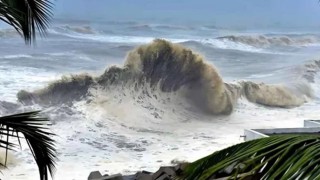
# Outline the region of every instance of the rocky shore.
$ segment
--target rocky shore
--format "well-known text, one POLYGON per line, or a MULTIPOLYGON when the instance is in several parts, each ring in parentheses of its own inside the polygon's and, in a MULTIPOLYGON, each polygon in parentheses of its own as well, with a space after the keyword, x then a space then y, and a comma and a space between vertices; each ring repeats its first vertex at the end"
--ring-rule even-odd
POLYGON ((159 168, 159 170, 153 173, 152 172, 144 171, 137 172, 136 174, 130 175, 114 174, 116 175, 103 175, 98 171, 92 171, 88 177, 88 180, 171 180, 180 175, 181 175, 182 171, 185 166, 185 164, 179 164, 181 165, 173 166, 164 166, 159 168))

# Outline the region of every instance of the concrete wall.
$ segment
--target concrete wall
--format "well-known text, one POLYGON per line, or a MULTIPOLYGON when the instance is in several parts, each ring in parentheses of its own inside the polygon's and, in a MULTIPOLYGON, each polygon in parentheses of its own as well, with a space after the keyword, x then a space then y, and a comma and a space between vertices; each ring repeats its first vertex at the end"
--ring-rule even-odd
POLYGON ((269 137, 269 135, 281 134, 285 134, 306 133, 320 133, 320 126, 316 127, 315 125, 314 127, 298 128, 284 128, 266 129, 246 129, 244 132, 244 140, 247 141, 251 140, 265 137, 269 137))
POLYGON ((245 129, 244 132, 244 140, 247 141, 251 140, 265 137, 269 137, 269 136, 259 132, 254 129, 245 129))

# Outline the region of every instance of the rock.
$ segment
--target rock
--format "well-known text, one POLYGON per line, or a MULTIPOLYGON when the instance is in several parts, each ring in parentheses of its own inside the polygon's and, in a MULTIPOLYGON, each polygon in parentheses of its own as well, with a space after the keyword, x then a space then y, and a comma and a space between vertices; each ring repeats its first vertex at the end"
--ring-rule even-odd
POLYGON ((143 170, 142 172, 141 170, 141 173, 148 174, 154 174, 151 172, 143 170))
POLYGON ((97 171, 91 172, 91 173, 88 178, 88 180, 169 180, 174 179, 179 173, 183 173, 182 172, 185 167, 185 165, 188 163, 182 163, 176 166, 168 166, 160 167, 158 171, 154 173, 146 171, 140 171, 133 175, 127 175, 123 176, 120 174, 111 175, 111 176, 106 175, 102 176, 99 171, 97 171))
POLYGON ((125 176, 122 176, 123 180, 136 180, 136 176, 134 175, 129 175, 125 176))
POLYGON ((178 165, 174 167, 174 172, 175 170, 176 175, 181 175, 184 169, 187 165, 187 163, 180 163, 182 164, 178 164, 178 165))
POLYGON ((162 174, 161 176, 155 179, 156 180, 170 180, 173 178, 170 178, 170 176, 166 174, 162 174))
POLYGON ((98 171, 94 171, 90 173, 88 177, 88 180, 100 180, 102 177, 101 173, 98 171))
POLYGON ((152 173, 147 171, 144 171, 136 173, 135 178, 135 180, 153 180, 152 175, 152 173))
POLYGON ((161 176, 165 174, 169 177, 168 178, 173 176, 176 175, 174 168, 174 167, 169 166, 167 167, 160 167, 158 171, 153 174, 152 177, 153 179, 157 179, 161 177, 164 178, 161 176))
POLYGON ((108 176, 104 176, 100 179, 98 180, 124 180, 121 174, 116 174, 114 175, 108 176))

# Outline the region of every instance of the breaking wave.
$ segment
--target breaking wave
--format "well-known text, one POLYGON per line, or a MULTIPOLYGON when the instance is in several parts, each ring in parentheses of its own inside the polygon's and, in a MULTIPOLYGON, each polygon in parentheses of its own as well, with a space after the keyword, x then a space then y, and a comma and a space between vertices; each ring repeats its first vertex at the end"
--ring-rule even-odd
POLYGON ((301 72, 299 73, 303 75, 301 76, 309 82, 314 83, 315 83, 315 78, 316 74, 320 71, 320 60, 314 60, 308 63, 303 66, 302 73, 301 72))
POLYGON ((241 43, 216 39, 202 39, 198 40, 191 40, 183 42, 182 43, 182 44, 187 45, 189 45, 197 47, 207 46, 215 48, 224 49, 234 50, 250 52, 258 53, 262 52, 267 53, 263 49, 248 45, 241 43))
POLYGON ((129 30, 133 30, 144 31, 149 31, 153 30, 151 26, 147 24, 140 24, 136 25, 133 25, 128 27, 129 30))
POLYGON ((291 37, 283 35, 275 36, 255 35, 240 35, 238 36, 232 35, 228 36, 225 36, 217 38, 218 39, 222 40, 226 40, 234 42, 241 43, 252 46, 256 47, 260 47, 279 46, 303 46, 308 45, 315 44, 320 42, 318 37, 312 35, 308 35, 292 36, 291 37))
MULTIPOLYGON (((186 39, 182 38, 176 39, 165 37, 161 37, 173 42, 177 42, 185 44, 194 44, 213 48, 237 50, 242 51, 258 53, 271 53, 267 51, 263 48, 282 46, 303 46, 316 45, 320 44, 320 38, 315 34, 301 34, 297 35, 293 34, 268 34, 266 35, 233 35, 218 37, 211 37, 207 38, 199 37, 188 38, 186 39)), ((134 23, 132 24, 128 24, 124 29, 129 32, 121 36, 114 32, 107 30, 99 30, 87 25, 80 26, 62 25, 49 30, 51 34, 80 39, 103 42, 124 43, 142 44, 152 41, 155 37, 145 36, 132 36, 130 32, 133 31, 145 32, 145 35, 148 35, 148 32, 159 32, 163 31, 173 33, 178 33, 182 30, 191 31, 192 27, 179 26, 155 24, 140 24, 134 23), (171 32, 176 30, 179 32, 171 32)))
MULTIPOLYGON (((94 41, 111 43, 119 43, 142 44, 147 43, 153 40, 153 37, 143 36, 132 36, 128 35, 128 36, 123 35, 121 36, 115 35, 111 32, 108 33, 95 30, 89 26, 69 26, 65 25, 67 26, 62 26, 48 30, 51 34, 73 38, 94 41)), ((213 48, 226 49, 243 51, 250 52, 255 52, 257 53, 261 52, 265 52, 260 48, 256 47, 246 44, 240 42, 236 42, 224 39, 214 38, 208 38, 204 39, 200 38, 190 39, 178 39, 168 38, 167 40, 177 43, 180 43, 186 45, 193 45, 197 47, 202 46, 213 48)), ((153 26, 147 25, 134 25, 129 27, 130 30, 147 31, 153 31, 155 28, 160 30, 164 29, 171 30, 173 29, 186 30, 187 27, 157 25, 153 26)))
POLYGON ((195 28, 184 26, 173 25, 159 24, 136 24, 128 27, 128 29, 133 30, 151 31, 155 31, 162 30, 166 31, 179 30, 191 30, 195 28))
MULTIPOLYGON (((86 74, 64 77, 60 80, 53 82, 48 87, 33 92, 21 91, 17 95, 20 102, 24 104, 39 104, 43 106, 50 106, 60 104, 71 104, 76 101, 84 100, 88 103, 91 103, 92 97, 99 100, 99 93, 93 93, 94 90, 104 91, 107 94, 117 94, 123 96, 130 97, 135 101, 141 101, 146 97, 154 97, 158 102, 165 101, 171 103, 175 102, 158 96, 169 95, 176 98, 182 99, 192 107, 206 113, 218 115, 223 114, 231 114, 235 108, 238 100, 244 98, 251 102, 267 106, 287 108, 299 106, 306 102, 311 97, 310 93, 301 93, 302 91, 297 90, 281 85, 271 85, 246 81, 242 81, 235 83, 228 83, 224 82, 217 69, 206 61, 202 56, 186 48, 181 45, 158 39, 149 44, 140 46, 129 53, 123 67, 119 67, 113 66, 109 68, 101 75, 96 77, 86 74)), ((306 88, 304 92, 310 92, 306 88)))
POLYGON ((97 31, 92 28, 93 27, 87 26, 74 26, 64 25, 62 26, 56 27, 56 30, 64 32, 71 32, 75 33, 88 34, 97 34, 97 31))

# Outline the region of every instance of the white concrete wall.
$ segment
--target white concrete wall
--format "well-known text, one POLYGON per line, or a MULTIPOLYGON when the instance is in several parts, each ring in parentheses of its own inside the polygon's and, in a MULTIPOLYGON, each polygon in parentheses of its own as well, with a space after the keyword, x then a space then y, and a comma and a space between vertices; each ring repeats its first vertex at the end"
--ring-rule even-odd
POLYGON ((253 129, 245 129, 244 132, 244 140, 247 141, 251 140, 265 137, 269 137, 269 136, 259 132, 253 129))
POLYGON ((320 135, 320 125, 319 127, 315 127, 297 128, 284 128, 266 129, 245 129, 244 134, 244 140, 247 141, 264 137, 269 137, 269 135, 278 134, 283 134, 308 133, 319 133, 320 135))

